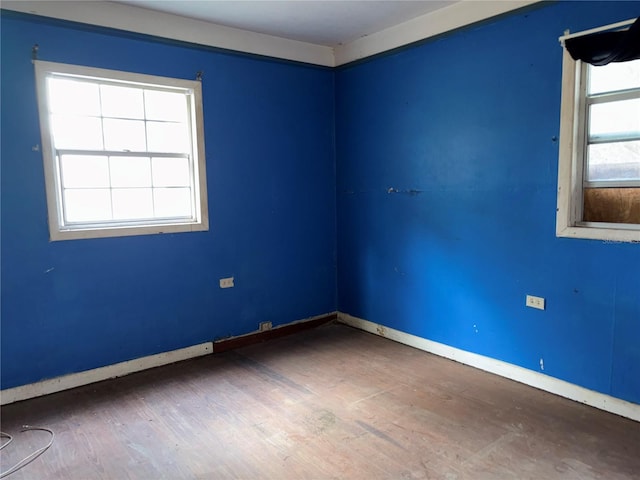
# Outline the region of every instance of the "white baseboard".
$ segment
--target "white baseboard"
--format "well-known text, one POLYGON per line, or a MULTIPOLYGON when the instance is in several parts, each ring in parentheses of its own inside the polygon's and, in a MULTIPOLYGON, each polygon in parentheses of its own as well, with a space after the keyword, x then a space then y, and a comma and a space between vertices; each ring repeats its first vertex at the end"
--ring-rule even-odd
POLYGON ((61 391, 113 378, 124 376, 136 372, 212 353, 213 349, 212 341, 188 347, 135 359, 94 369, 66 375, 0 391, 0 406, 61 391))
MULTIPOLYGON (((94 369, 70 374, 29 384, 7 389, 0 391, 0 406, 61 391, 105 380, 123 376, 133 373, 213 353, 214 349, 214 342, 208 342, 176 350, 160 353, 94 369)), ((276 326, 272 330, 315 320, 337 314, 337 312, 326 313, 276 326)), ((243 335, 222 339, 221 342, 262 333, 257 330, 243 335)))
POLYGON ((640 405, 587 389, 553 377, 485 356, 469 352, 393 329, 343 313, 338 313, 338 321, 351 326, 398 342, 431 353, 525 384, 608 412, 640 422, 640 405))
MULTIPOLYGON (((640 405, 597 392, 530 370, 505 362, 469 352, 393 329, 343 313, 338 313, 338 321, 354 327, 482 370, 615 414, 640 422, 640 405)), ((140 371, 213 353, 213 342, 207 342, 201 344, 148 356, 86 371, 80 372, 0 391, 0 405, 4 405, 126 375, 140 371)), ((294 322, 298 323, 322 317, 323 315, 294 322)))

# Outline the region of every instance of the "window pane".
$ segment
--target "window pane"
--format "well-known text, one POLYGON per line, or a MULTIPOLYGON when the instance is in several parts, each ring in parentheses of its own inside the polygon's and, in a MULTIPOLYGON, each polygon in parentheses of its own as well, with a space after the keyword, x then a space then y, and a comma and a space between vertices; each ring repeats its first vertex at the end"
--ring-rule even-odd
POLYGON ((189 141, 187 125, 183 123, 153 122, 147 122, 148 150, 154 152, 189 153, 189 141))
POLYGON ((187 95, 183 93, 165 92, 161 91, 145 90, 145 102, 146 118, 152 120, 158 120, 184 122, 188 119, 187 114, 187 95))
POLYGON ((111 177, 111 183, 113 187, 151 187, 151 167, 150 158, 146 157, 110 157, 111 177))
POLYGON ((104 117, 113 117, 143 119, 144 117, 143 90, 138 88, 134 88, 106 85, 101 85, 100 87, 102 106, 102 112, 104 117))
POLYGON ((611 63, 605 66, 589 66, 589 81, 588 94, 593 94, 617 91, 635 88, 640 88, 640 60, 635 60, 627 62, 611 63))
POLYGON ((109 187, 109 171, 107 157, 96 156, 62 155, 60 160, 62 183, 63 188, 109 187))
POLYGON ((589 139, 591 140, 614 137, 620 137, 630 135, 640 135, 640 99, 632 99, 591 105, 590 109, 589 128, 589 139))
POLYGON ((185 217, 192 218, 191 197, 191 192, 190 188, 154 188, 153 192, 154 196, 155 211, 156 217, 185 217))
POLYGON ((48 208, 51 215, 50 229, 51 240, 159 233, 166 231, 165 225, 172 225, 170 231, 195 231, 208 229, 206 198, 200 198, 199 177, 205 170, 204 153, 196 166, 193 157, 202 150, 203 140, 195 137, 204 128, 195 121, 202 118, 202 102, 199 95, 199 82, 159 77, 145 77, 138 74, 47 62, 35 62, 39 118, 43 126, 43 156, 48 208))
POLYGON ((629 142, 620 142, 589 145, 588 150, 588 159, 587 180, 592 181, 617 180, 640 180, 640 141, 633 141, 629 142))
POLYGON ((64 202, 65 222, 86 222, 90 221, 97 222, 111 219, 111 206, 110 191, 107 189, 65 189, 63 198, 64 202))
POLYGON ((151 188, 130 188, 126 189, 113 189, 112 193, 113 197, 113 213, 114 219, 123 220, 149 218, 153 218, 153 207, 152 192, 151 188))
POLYGON ((48 88, 48 92, 49 108, 51 113, 73 115, 100 116, 100 103, 99 90, 96 84, 61 78, 48 78, 47 84, 48 88))
POLYGON ((56 149, 72 149, 99 150, 103 150, 101 119, 93 117, 81 117, 73 116, 51 115, 51 126, 53 133, 54 144, 56 149))
POLYGON ((105 147, 108 150, 123 151, 146 151, 144 121, 107 119, 106 117, 104 120, 104 131, 105 147))
POLYGON ((160 186, 190 186, 191 182, 191 178, 189 166, 189 160, 186 158, 164 158, 153 158, 153 185, 157 187, 160 186))

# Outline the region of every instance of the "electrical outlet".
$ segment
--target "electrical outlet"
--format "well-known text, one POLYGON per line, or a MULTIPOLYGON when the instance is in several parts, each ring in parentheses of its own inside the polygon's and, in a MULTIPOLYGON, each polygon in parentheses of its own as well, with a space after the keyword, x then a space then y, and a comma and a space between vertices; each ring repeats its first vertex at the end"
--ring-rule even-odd
POLYGON ((266 322, 261 322, 259 325, 259 331, 268 331, 272 329, 272 322, 268 321, 266 322))
POLYGON ((538 309, 543 310, 545 310, 545 298, 530 295, 526 295, 526 306, 529 307, 538 309))
POLYGON ((226 288, 230 288, 234 287, 234 277, 229 277, 227 278, 221 278, 219 281, 219 286, 224 289, 226 288))

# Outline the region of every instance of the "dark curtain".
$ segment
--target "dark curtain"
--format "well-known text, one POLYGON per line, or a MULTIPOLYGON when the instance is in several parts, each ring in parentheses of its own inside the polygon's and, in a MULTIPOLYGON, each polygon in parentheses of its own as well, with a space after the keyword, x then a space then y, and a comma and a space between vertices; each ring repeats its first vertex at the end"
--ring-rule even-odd
POLYGON ((612 62, 621 62, 634 60, 640 58, 640 16, 631 26, 628 30, 615 32, 601 32, 574 38, 566 39, 565 46, 574 60, 580 60, 598 66, 606 65, 612 62))

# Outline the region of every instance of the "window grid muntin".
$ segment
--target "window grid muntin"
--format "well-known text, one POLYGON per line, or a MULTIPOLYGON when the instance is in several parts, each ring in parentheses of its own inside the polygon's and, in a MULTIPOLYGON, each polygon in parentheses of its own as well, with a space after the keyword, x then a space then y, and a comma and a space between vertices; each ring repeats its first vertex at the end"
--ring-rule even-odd
MULTIPOLYGON (((582 62, 573 59, 567 50, 563 47, 562 60, 562 84, 560 110, 560 125, 556 220, 556 237, 609 241, 616 242, 640 242, 640 225, 598 222, 582 222, 583 184, 582 168, 584 164, 583 156, 584 118, 583 109, 585 96, 581 94, 582 62)), ((560 37, 561 44, 568 36, 560 37)), ((590 32, 583 32, 572 36, 582 35, 590 32)))
MULTIPOLYGON (((68 116, 79 118, 91 118, 100 119, 103 149, 106 151, 104 119, 115 120, 126 120, 143 122, 145 126, 145 138, 146 152, 148 149, 148 123, 153 123, 175 125, 181 125, 183 124, 187 126, 187 138, 193 140, 193 118, 192 111, 193 91, 190 89, 175 87, 172 88, 136 82, 116 81, 94 77, 81 77, 76 75, 56 74, 48 74, 46 80, 55 79, 70 79, 99 86, 106 85, 125 86, 142 90, 143 96, 143 107, 146 111, 144 100, 145 90, 156 91, 178 94, 183 94, 185 97, 186 107, 185 122, 180 122, 148 118, 145 111, 144 118, 116 116, 107 116, 103 115, 102 94, 101 89, 98 88, 99 101, 100 105, 100 115, 89 115, 65 114, 68 116)), ((193 149, 193 143, 189 142, 187 151, 193 149)), ((49 110, 48 113, 51 119, 56 113, 49 110)), ((50 90, 47 97, 51 98, 50 90)), ((49 85, 47 81, 47 87, 49 91, 49 85)), ((46 106, 49 108, 49 101, 46 106)))
POLYGON ((80 65, 34 60, 39 119, 42 144, 41 148, 44 172, 49 232, 51 241, 172 233, 209 231, 209 226, 207 192, 204 120, 202 93, 202 81, 91 67, 80 65), (49 115, 47 79, 51 75, 55 75, 85 79, 99 79, 106 83, 112 82, 150 86, 159 90, 174 91, 179 90, 192 92, 187 105, 191 122, 191 146, 194 181, 193 189, 194 197, 194 206, 197 213, 195 221, 178 223, 148 222, 120 227, 116 226, 89 226, 71 229, 61 227, 61 214, 60 195, 58 191, 59 179, 49 115))
MULTIPOLYGON (((113 80, 103 78, 50 72, 46 77, 47 80, 53 78, 68 79, 97 85, 100 105, 100 116, 92 115, 75 115, 81 118, 100 118, 103 150, 65 149, 54 149, 56 177, 57 200, 61 223, 60 229, 68 229, 116 226, 143 226, 157 224, 177 224, 198 221, 198 195, 193 152, 194 142, 197 141, 194 127, 193 98, 193 91, 187 88, 166 86, 122 80, 113 80), (66 155, 90 155, 106 157, 109 171, 109 194, 111 202, 111 218, 114 214, 113 193, 114 187, 111 180, 111 156, 121 156, 149 158, 151 165, 151 185, 147 187, 151 192, 153 213, 156 209, 154 191, 159 188, 167 189, 176 188, 189 188, 189 205, 191 213, 189 216, 159 216, 139 218, 128 220, 116 219, 93 221, 68 221, 67 216, 67 207, 64 193, 67 189, 62 183, 61 156, 66 155), (148 123, 152 122, 186 126, 185 150, 190 152, 164 152, 117 150, 106 150, 104 119, 129 120, 140 121, 144 123, 145 144, 148 149, 148 123), (100 85, 109 85, 142 89, 144 115, 143 119, 130 117, 115 117, 103 115, 102 90, 100 85), (180 122, 147 118, 145 96, 145 90, 184 94, 186 105, 184 121, 180 122), (189 186, 169 186, 153 187, 153 157, 160 158, 184 158, 188 159, 189 177, 189 186)), ((53 116, 52 112, 48 111, 48 115, 53 116)), ((55 144, 55 138, 51 137, 55 144)))
POLYGON ((56 151, 56 164, 59 175, 59 196, 63 221, 61 227, 69 227, 107 225, 115 224, 120 225, 132 225, 159 221, 163 223, 183 223, 187 221, 193 221, 197 218, 193 177, 193 163, 189 155, 176 153, 138 152, 78 151, 66 149, 56 151), (117 219, 104 219, 93 221, 70 221, 67 217, 67 208, 64 195, 67 190, 108 190, 111 202, 111 214, 113 218, 113 189, 150 189, 152 194, 152 210, 156 212, 154 189, 184 189, 189 188, 190 196, 190 204, 191 216, 164 216, 143 217, 129 220, 117 219), (93 156, 106 158, 108 168, 109 182, 108 187, 66 187, 62 178, 63 174, 62 155, 93 156), (149 158, 151 172, 149 185, 142 187, 124 187, 120 186, 114 187, 111 176, 111 156, 149 158), (153 158, 184 158, 189 160, 189 169, 190 184, 186 186, 155 186, 153 176, 153 158))
MULTIPOLYGON (((599 104, 636 99, 640 99, 640 87, 590 94, 588 95, 590 64, 577 60, 576 65, 576 72, 579 78, 578 97, 578 117, 579 121, 578 130, 579 134, 576 143, 581 161, 579 165, 583 188, 632 187, 640 187, 640 179, 634 180, 602 180, 592 181, 588 180, 589 161, 588 154, 590 145, 615 143, 640 140, 640 134, 614 134, 605 138, 590 138, 589 131, 591 117, 590 106, 599 104)), ((582 190, 577 205, 577 218, 582 219, 583 215, 582 209, 584 202, 582 190)), ((587 222, 580 221, 579 224, 587 226, 587 222)), ((588 222, 591 227, 598 222, 588 222)))

